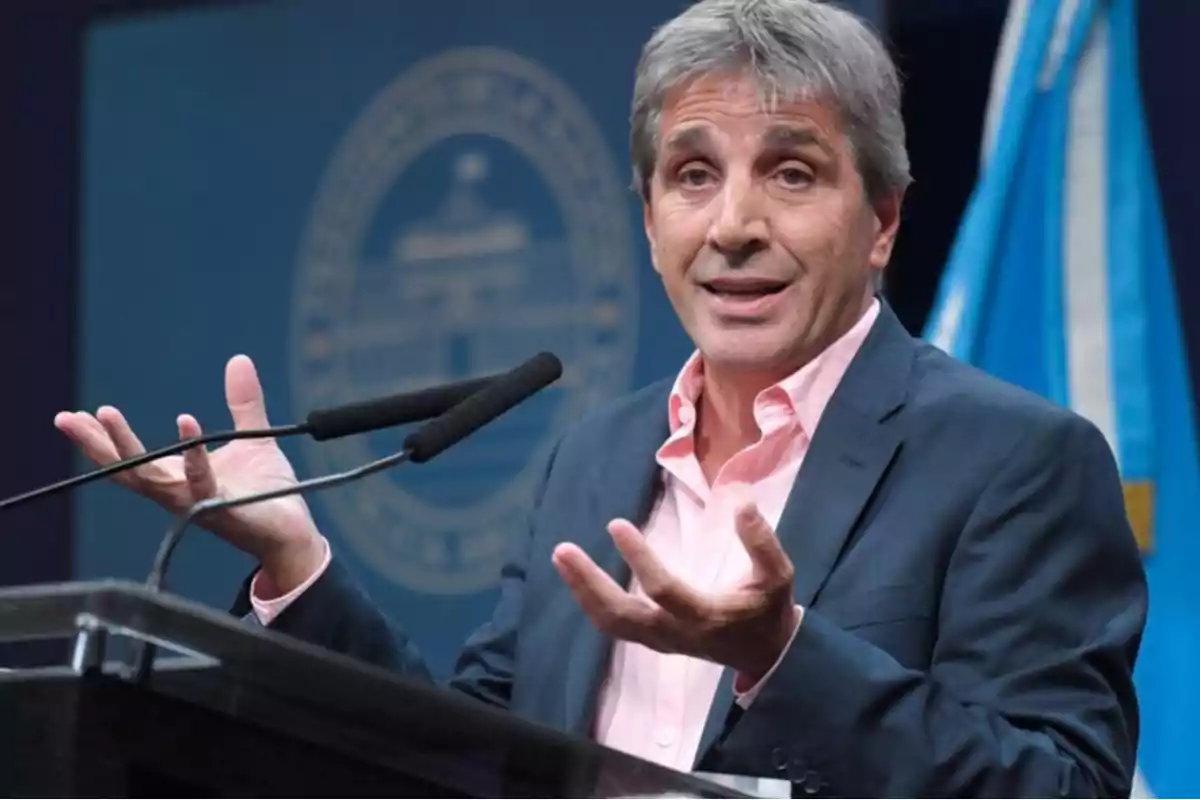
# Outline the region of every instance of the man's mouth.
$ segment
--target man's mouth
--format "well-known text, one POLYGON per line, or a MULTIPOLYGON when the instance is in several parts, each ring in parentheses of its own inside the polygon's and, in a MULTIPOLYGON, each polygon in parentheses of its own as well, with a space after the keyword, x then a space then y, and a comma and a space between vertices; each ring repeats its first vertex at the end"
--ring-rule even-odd
POLYGON ((769 296, 783 291, 789 285, 784 281, 765 279, 720 279, 704 282, 700 284, 708 293, 718 296, 734 299, 750 299, 769 296))

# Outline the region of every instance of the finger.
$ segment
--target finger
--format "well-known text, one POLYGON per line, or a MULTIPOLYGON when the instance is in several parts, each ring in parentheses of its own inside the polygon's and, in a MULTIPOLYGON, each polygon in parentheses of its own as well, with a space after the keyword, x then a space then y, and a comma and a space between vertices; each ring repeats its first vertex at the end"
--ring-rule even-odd
MULTIPOLYGON (((217 495, 217 484, 206 446, 198 445, 188 449, 183 453, 184 472, 193 501, 199 501, 217 495)), ((177 417, 177 426, 180 439, 184 440, 198 437, 202 435, 201 427, 195 418, 187 414, 177 417)))
POLYGON ((225 375, 226 401, 236 429, 241 430, 265 428, 269 426, 264 397, 260 381, 253 363, 250 358, 244 355, 236 355, 228 362, 225 375))
POLYGON ((86 435, 82 412, 62 411, 56 414, 53 421, 54 426, 74 443, 81 446, 86 435))
POLYGON ((108 433, 100 423, 85 412, 63 412, 55 416, 55 425, 82 450, 86 456, 102 467, 120 459, 117 450, 108 433))
POLYGON ((753 566, 755 577, 773 586, 792 581, 793 567, 788 557, 782 548, 775 533, 752 502, 738 508, 735 519, 735 528, 753 566))
POLYGON ((649 546, 640 531, 629 521, 622 519, 615 519, 608 524, 608 530, 617 548, 647 595, 658 605, 672 614, 687 619, 695 619, 703 616, 708 608, 706 599, 676 576, 670 572, 649 546))
POLYGON ((143 444, 135 434, 120 411, 113 406, 103 406, 97 410, 96 418, 104 428, 114 445, 121 459, 126 459, 138 456, 145 452, 143 444))
POLYGON ((73 439, 75 435, 75 431, 78 426, 76 412, 62 411, 56 414, 53 419, 53 424, 56 429, 73 439))
POLYGON ((610 575, 598 567, 592 559, 578 547, 572 544, 561 544, 552 552, 552 560, 569 586, 585 590, 605 605, 616 608, 626 603, 630 595, 612 579, 610 575))
POLYGON ((571 544, 558 545, 552 555, 552 561, 585 612, 602 631, 618 637, 640 641, 651 636, 653 631, 658 628, 657 610, 649 602, 631 595, 595 564, 582 550, 571 544))

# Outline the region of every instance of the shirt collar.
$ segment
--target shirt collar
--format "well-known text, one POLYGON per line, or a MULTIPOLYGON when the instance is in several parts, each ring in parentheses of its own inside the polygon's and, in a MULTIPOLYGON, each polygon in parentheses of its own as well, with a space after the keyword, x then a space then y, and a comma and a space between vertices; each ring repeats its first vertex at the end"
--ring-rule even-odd
MULTIPOLYGON (((804 433, 811 439, 823 413, 850 364, 863 343, 880 312, 880 301, 876 298, 855 325, 823 351, 794 373, 760 392, 755 401, 756 410, 767 398, 776 397, 789 404, 804 433)), ((668 400, 668 416, 671 435, 676 434, 682 428, 692 428, 703 383, 703 361, 699 351, 694 351, 677 376, 668 400)))

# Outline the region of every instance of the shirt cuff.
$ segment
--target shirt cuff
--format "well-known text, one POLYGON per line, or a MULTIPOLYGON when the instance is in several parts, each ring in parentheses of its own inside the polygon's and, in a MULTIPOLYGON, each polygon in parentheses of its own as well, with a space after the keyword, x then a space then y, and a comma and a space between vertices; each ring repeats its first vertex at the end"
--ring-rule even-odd
POLYGON ((797 622, 791 637, 776 661, 763 677, 755 684, 748 688, 744 688, 747 680, 743 674, 739 673, 735 679, 733 689, 736 701, 743 709, 748 709, 767 682, 775 672, 789 650, 802 623, 804 614, 803 607, 796 605, 797 622))
POLYGON ((320 565, 304 582, 286 594, 278 596, 278 590, 267 576, 259 569, 252 580, 249 594, 254 614, 263 626, 269 626, 273 620, 308 589, 327 569, 331 561, 331 550, 327 540, 322 537, 322 542, 324 555, 320 565))

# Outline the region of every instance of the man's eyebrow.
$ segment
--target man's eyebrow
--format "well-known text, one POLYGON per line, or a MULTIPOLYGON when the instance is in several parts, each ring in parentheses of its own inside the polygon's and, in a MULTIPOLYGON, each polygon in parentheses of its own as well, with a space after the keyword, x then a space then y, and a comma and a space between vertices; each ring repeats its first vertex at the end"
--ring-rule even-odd
POLYGON ((672 133, 665 142, 665 148, 672 150, 697 150, 704 149, 710 144, 710 135, 704 127, 694 126, 681 129, 672 133))
POLYGON ((768 129, 762 136, 763 144, 769 148, 778 150, 789 149, 798 149, 808 147, 816 147, 828 154, 832 154, 832 149, 824 136, 814 128, 807 126, 785 125, 776 125, 768 129))

